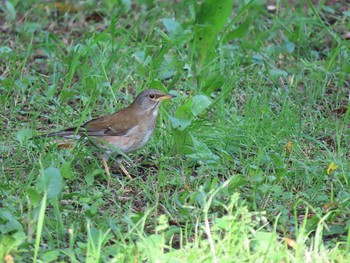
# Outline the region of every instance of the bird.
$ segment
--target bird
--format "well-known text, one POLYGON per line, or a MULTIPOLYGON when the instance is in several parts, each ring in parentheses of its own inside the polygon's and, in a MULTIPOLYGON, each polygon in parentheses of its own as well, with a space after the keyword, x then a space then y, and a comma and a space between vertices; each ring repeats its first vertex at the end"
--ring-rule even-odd
MULTIPOLYGON (((63 145, 69 140, 78 140, 82 138, 87 139, 103 151, 102 160, 106 174, 111 178, 110 169, 107 162, 109 158, 113 153, 126 154, 136 151, 145 145, 151 137, 155 128, 160 104, 162 101, 176 97, 175 95, 167 94, 155 89, 146 89, 139 94, 129 106, 109 115, 102 116, 91 120, 78 127, 72 127, 58 131, 48 133, 45 137, 54 137, 63 139, 63 145)), ((124 174, 131 180, 131 176, 122 164, 120 159, 116 162, 124 174)))

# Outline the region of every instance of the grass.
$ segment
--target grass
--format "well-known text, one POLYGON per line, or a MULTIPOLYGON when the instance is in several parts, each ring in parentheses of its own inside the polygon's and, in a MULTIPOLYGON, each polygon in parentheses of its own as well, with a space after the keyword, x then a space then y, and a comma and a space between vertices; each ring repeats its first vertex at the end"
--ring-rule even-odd
MULTIPOLYGON (((235 2, 229 20, 205 12, 193 1, 122 1, 118 4, 107 0, 96 3, 73 1, 68 4, 42 3, 38 1, 4 1, 1 6, 0 89, 0 161, 0 259, 9 262, 131 262, 348 262, 350 249, 349 132, 349 44, 342 34, 349 32, 349 6, 325 1, 314 5, 309 1, 277 1, 275 12, 268 12, 266 6, 259 1, 235 2), (128 180, 111 161, 113 179, 110 183, 94 150, 80 142, 72 149, 62 149, 34 136, 66 127, 80 125, 93 117, 114 112, 130 103, 136 94, 149 87, 172 92, 178 98, 162 104, 156 132, 147 146, 130 156, 133 165, 127 167, 134 179, 128 180), (215 25, 214 29, 202 27, 206 23, 215 25)), ((211 10, 221 7, 208 1, 211 10)), ((225 8, 233 3, 225 0, 225 8)))

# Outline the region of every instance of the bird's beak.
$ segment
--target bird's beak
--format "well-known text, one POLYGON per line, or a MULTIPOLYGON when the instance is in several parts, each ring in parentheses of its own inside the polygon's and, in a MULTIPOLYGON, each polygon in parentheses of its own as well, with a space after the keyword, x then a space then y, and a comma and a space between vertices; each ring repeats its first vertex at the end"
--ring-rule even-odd
POLYGON ((176 95, 168 94, 166 94, 157 98, 158 101, 161 101, 169 99, 176 97, 176 95))

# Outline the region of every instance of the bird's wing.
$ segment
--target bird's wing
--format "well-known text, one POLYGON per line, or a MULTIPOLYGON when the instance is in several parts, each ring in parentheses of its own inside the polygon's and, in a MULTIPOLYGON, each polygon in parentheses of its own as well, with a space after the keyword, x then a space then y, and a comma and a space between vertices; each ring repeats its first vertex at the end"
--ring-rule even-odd
POLYGON ((94 136, 123 136, 127 135, 128 131, 134 127, 138 125, 138 120, 129 114, 124 114, 124 109, 114 114, 97 118, 85 123, 82 127, 87 135, 94 136))
POLYGON ((123 136, 127 135, 128 131, 138 125, 138 118, 129 112, 125 112, 126 108, 115 113, 111 115, 102 116, 91 120, 87 122, 78 128, 72 127, 59 131, 50 133, 44 136, 53 137, 61 137, 69 139, 79 139, 82 135, 95 136, 123 136))

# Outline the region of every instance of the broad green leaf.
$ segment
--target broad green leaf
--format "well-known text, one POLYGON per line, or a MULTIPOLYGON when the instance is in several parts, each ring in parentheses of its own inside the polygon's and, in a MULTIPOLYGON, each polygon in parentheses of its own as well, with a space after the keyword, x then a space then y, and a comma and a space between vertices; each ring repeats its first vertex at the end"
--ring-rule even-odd
POLYGON ((338 225, 332 225, 328 226, 324 231, 324 235, 327 236, 340 235, 345 234, 348 230, 343 227, 344 226, 338 225))
POLYGON ((16 16, 16 12, 15 8, 11 2, 12 1, 4 1, 4 2, 6 9, 7 12, 6 16, 8 20, 15 20, 16 16))
POLYGON ((271 191, 271 186, 268 184, 263 184, 259 186, 258 189, 260 191, 264 194, 270 193, 271 191))
POLYGON ((341 202, 346 202, 350 200, 350 193, 346 191, 342 190, 340 191, 339 192, 338 197, 341 202))
POLYGON ((177 108, 176 115, 179 119, 186 120, 190 120, 194 117, 203 112, 203 111, 210 106, 212 102, 210 98, 204 95, 195 95, 189 99, 182 105, 177 108))
POLYGON ((31 129, 24 128, 17 132, 15 136, 16 136, 16 138, 21 144, 25 141, 31 138, 32 138, 33 132, 31 129))
POLYGON ((258 249, 260 250, 258 251, 267 251, 271 248, 271 244, 273 244, 275 239, 277 238, 275 233, 271 232, 273 233, 268 232, 260 231, 255 234, 253 243, 255 248, 258 249))
POLYGON ((47 177, 48 181, 47 188, 48 198, 52 198, 55 197, 61 192, 62 188, 61 174, 57 168, 50 167, 45 170, 45 176, 47 177))
POLYGON ((167 32, 168 32, 169 36, 172 40, 176 40, 175 39, 179 33, 180 34, 183 30, 180 24, 176 20, 167 18, 163 18, 162 21, 165 27, 167 32))
POLYGON ((11 212, 6 209, 0 209, 0 233, 1 235, 15 231, 23 232, 23 228, 20 222, 18 222, 16 218, 11 214, 11 212))
POLYGON ((0 235, 0 255, 4 255, 3 253, 5 248, 7 251, 11 251, 13 248, 15 252, 16 250, 16 248, 26 241, 27 237, 25 233, 22 231, 16 231, 18 232, 13 232, 7 235, 0 235))
POLYGON ((248 17, 245 21, 236 28, 228 33, 225 37, 225 43, 228 41, 235 39, 244 37, 249 31, 249 28, 253 21, 253 19, 251 19, 248 17))
POLYGON ((166 91, 166 88, 162 82, 158 80, 153 80, 149 85, 150 88, 157 89, 159 90, 166 91))
POLYGON ((187 119, 182 119, 170 116, 168 117, 170 121, 173 128, 176 129, 180 130, 181 131, 185 130, 191 123, 191 120, 187 119))
POLYGON ((199 64, 202 65, 206 60, 208 56, 210 59, 210 54, 214 53, 215 47, 215 42, 219 33, 224 27, 232 11, 233 0, 224 0, 220 1, 212 0, 205 0, 201 5, 197 14, 196 13, 195 40, 194 38, 195 48, 198 52, 199 64))
POLYGON ((150 56, 145 53, 147 52, 143 51, 137 51, 132 55, 136 60, 136 61, 145 66, 149 64, 151 61, 152 60, 150 56))
POLYGON ((286 71, 279 69, 271 69, 270 71, 269 69, 269 74, 274 77, 278 77, 282 76, 284 77, 288 76, 288 73, 286 71))
POLYGON ((48 167, 50 168, 45 169, 44 174, 39 181, 38 184, 39 189, 44 189, 47 193, 48 198, 52 198, 57 197, 57 195, 61 192, 62 188, 61 174, 60 173, 58 169, 53 167, 48 167))
POLYGON ((41 196, 35 189, 28 188, 27 190, 27 194, 30 201, 30 204, 34 206, 37 206, 39 204, 41 196))
POLYGON ((8 46, 3 46, 1 47, 0 48, 0 54, 12 53, 10 52, 14 51, 8 46))
POLYGON ((50 250, 48 251, 43 251, 40 256, 44 263, 45 262, 57 262, 60 255, 61 254, 59 250, 50 250))
POLYGON ((65 178, 70 179, 73 177, 71 165, 71 162, 66 162, 61 166, 60 171, 61 175, 65 178))
POLYGON ((187 156, 187 157, 200 163, 206 163, 208 164, 215 163, 220 159, 219 156, 215 155, 204 142, 198 141, 197 139, 193 138, 193 153, 185 155, 187 156))
POLYGON ((210 106, 212 102, 210 98, 204 95, 195 95, 192 99, 192 105, 191 110, 194 116, 196 116, 203 112, 206 108, 207 110, 208 106, 210 106))
POLYGON ((191 98, 186 101, 186 102, 181 105, 177 107, 176 114, 176 116, 177 118, 186 120, 194 118, 191 112, 192 100, 192 98, 191 98))
POLYGON ((17 31, 21 33, 33 33, 39 29, 41 29, 42 25, 38 23, 28 22, 27 23, 21 24, 17 27, 16 28, 17 31))
POLYGON ((157 221, 156 232, 160 232, 165 230, 169 227, 168 218, 167 219, 166 215, 160 215, 157 219, 157 221))
POLYGON ((295 50, 296 45, 292 42, 287 41, 283 43, 284 48, 286 52, 291 53, 295 50))
POLYGON ((84 176, 85 181, 87 184, 87 185, 91 186, 93 184, 95 175, 97 172, 98 171, 93 171, 95 172, 91 172, 87 174, 85 175, 87 176, 84 176))
POLYGON ((174 75, 175 73, 175 60, 170 56, 166 54, 163 59, 159 68, 159 70, 158 75, 161 80, 168 79, 174 75))
POLYGON ((320 220, 318 216, 315 215, 313 216, 307 220, 305 227, 306 231, 312 231, 316 229, 318 224, 320 220))
POLYGON ((162 21, 167 31, 170 33, 174 32, 181 27, 179 23, 173 19, 165 18, 163 18, 162 21))
POLYGON ((198 203, 202 206, 204 206, 208 198, 208 197, 207 193, 202 190, 202 191, 196 193, 191 197, 194 197, 194 201, 198 203))
POLYGON ((271 186, 270 184, 271 191, 278 195, 282 194, 284 190, 281 185, 275 185, 271 186))
POLYGON ((323 10, 332 14, 336 13, 335 12, 335 10, 330 6, 323 5, 322 8, 323 10))
POLYGON ((224 230, 230 230, 235 221, 235 218, 231 215, 227 215, 229 216, 224 216, 220 218, 216 218, 214 222, 214 226, 224 230))
POLYGON ((252 56, 252 61, 254 64, 258 64, 263 65, 264 63, 264 57, 260 54, 255 54, 253 55, 252 56))
POLYGON ((214 91, 219 89, 222 88, 222 87, 227 79, 219 70, 212 70, 206 74, 204 78, 201 79, 201 84, 200 84, 202 92, 207 95, 209 95, 214 91))
POLYGON ((131 7, 131 0, 123 0, 121 1, 125 10, 125 12, 129 12, 131 7))

